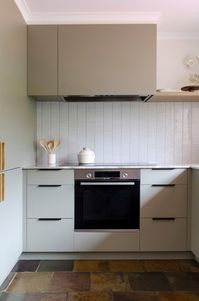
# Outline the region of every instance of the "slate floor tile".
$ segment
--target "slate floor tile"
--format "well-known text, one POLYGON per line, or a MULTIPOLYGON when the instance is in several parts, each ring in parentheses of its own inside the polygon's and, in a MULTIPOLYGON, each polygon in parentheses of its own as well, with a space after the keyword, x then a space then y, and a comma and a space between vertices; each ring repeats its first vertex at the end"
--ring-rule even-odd
POLYGON ((4 293, 0 298, 1 301, 68 301, 67 296, 67 294, 57 294, 39 293, 33 293, 29 294, 23 293, 4 293))
POLYGON ((199 293, 191 293, 183 292, 180 292, 176 293, 160 293, 158 297, 158 301, 199 301, 199 293))
POLYGON ((37 272, 41 272, 60 271, 72 271, 73 269, 73 261, 71 260, 42 260, 39 265, 37 272))
POLYGON ((198 272, 199 274, 199 263, 194 260, 180 260, 179 262, 180 268, 182 272, 198 272))
POLYGON ((0 292, 6 290, 6 289, 12 280, 14 278, 15 274, 14 272, 10 272, 9 274, 0 287, 0 292))
POLYGON ((37 269, 40 262, 39 260, 19 260, 14 267, 13 266, 12 272, 35 272, 37 269))
POLYGON ((91 281, 90 286, 91 284, 91 290, 100 291, 125 291, 129 289, 128 276, 127 274, 123 273, 91 273, 91 281))
POLYGON ((74 272, 109 272, 110 270, 109 265, 109 261, 103 260, 75 260, 74 265, 74 272))
POLYGON ((22 272, 24 273, 17 273, 7 290, 9 292, 48 292, 49 290, 50 283, 53 273, 48 273, 42 272, 44 273, 26 272, 22 272))
POLYGON ((143 261, 139 260, 111 260, 109 264, 110 266, 110 272, 143 272, 145 271, 145 267, 143 263, 143 261))
POLYGON ((146 272, 142 273, 129 273, 129 280, 130 286, 132 290, 147 291, 170 291, 171 289, 170 283, 163 273, 155 272, 157 273, 150 272, 144 273, 146 272))
POLYGON ((119 292, 115 293, 113 293, 113 301, 159 301, 157 295, 157 293, 153 292, 127 292, 125 293, 119 292))
POLYGON ((191 273, 180 272, 182 273, 165 273, 165 274, 171 285, 173 290, 176 291, 198 291, 199 293, 199 273, 189 272, 191 273))
POLYGON ((24 301, 25 295, 25 293, 9 293, 5 292, 1 294, 0 295, 0 301, 24 301))
POLYGON ((177 260, 144 260, 143 263, 144 267, 145 265, 145 270, 148 272, 180 272, 181 270, 180 266, 180 262, 177 260))
POLYGON ((112 293, 110 292, 77 292, 79 293, 75 292, 73 293, 69 293, 68 300, 69 301, 112 301, 112 293))
POLYGON ((57 292, 62 293, 60 292, 79 291, 86 291, 90 289, 90 274, 88 273, 82 273, 64 272, 55 272, 52 277, 51 280, 49 288, 49 292, 57 292))

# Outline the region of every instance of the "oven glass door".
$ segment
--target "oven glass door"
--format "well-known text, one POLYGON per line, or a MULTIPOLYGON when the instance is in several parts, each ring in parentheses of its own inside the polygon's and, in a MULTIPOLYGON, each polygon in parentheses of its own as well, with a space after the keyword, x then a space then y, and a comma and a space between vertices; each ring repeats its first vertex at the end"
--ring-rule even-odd
POLYGON ((105 181, 89 181, 79 180, 75 182, 75 229, 79 230, 88 229, 139 229, 140 209, 140 180, 112 181, 111 182, 105 181))

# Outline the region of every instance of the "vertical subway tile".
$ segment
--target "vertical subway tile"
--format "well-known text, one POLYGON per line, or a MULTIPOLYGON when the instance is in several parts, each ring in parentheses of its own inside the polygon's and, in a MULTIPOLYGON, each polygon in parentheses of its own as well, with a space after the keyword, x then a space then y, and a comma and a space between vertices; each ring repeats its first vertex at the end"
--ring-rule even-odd
MULTIPOLYGON (((199 105, 197 102, 193 103, 171 103, 173 102, 161 103, 119 102, 67 103, 59 103, 37 102, 37 140, 42 139, 60 138, 61 144, 57 152, 59 163, 73 162, 77 162, 77 154, 83 146, 88 146, 95 151, 97 163, 110 162, 120 163, 139 162, 181 164, 197 163, 199 159, 199 142, 198 125, 199 105)), ((47 163, 47 155, 37 143, 37 163, 47 163)))
POLYGON ((128 102, 124 102, 122 103, 121 112, 121 162, 123 163, 130 162, 130 143, 129 139, 130 131, 130 112, 131 114, 130 107, 130 103, 128 102))
POLYGON ((183 143, 182 145, 183 130, 182 132, 183 126, 183 103, 175 103, 174 108, 174 131, 175 135, 174 144, 174 161, 176 164, 180 164, 183 163, 182 160, 182 151, 183 143))
POLYGON ((112 108, 113 106, 111 102, 106 102, 108 103, 104 103, 104 126, 103 130, 104 138, 104 155, 103 153, 104 159, 104 163, 107 163, 112 162, 112 153, 113 149, 112 144, 113 123, 112 124, 113 114, 112 108))
POLYGON ((147 162, 148 146, 148 134, 149 136, 148 127, 148 115, 147 108, 148 108, 145 103, 141 103, 140 106, 140 110, 139 129, 139 136, 140 134, 139 141, 139 161, 140 163, 145 162, 147 162))
POLYGON ((191 107, 191 103, 187 102, 184 102, 183 107, 184 105, 183 112, 183 143, 182 148, 183 146, 182 162, 186 164, 190 163, 192 146, 191 131, 192 127, 191 126, 191 120, 192 116, 191 107))
POLYGON ((196 103, 192 103, 192 153, 191 157, 192 161, 191 163, 198 163, 199 157, 199 130, 198 132, 199 124, 199 117, 198 119, 199 113, 199 103, 195 102, 196 103))
POLYGON ((131 112, 130 125, 130 133, 129 137, 130 143, 130 162, 138 162, 139 160, 139 153, 140 147, 139 149, 140 143, 140 138, 141 140, 139 133, 139 128, 140 110, 140 103, 136 102, 132 102, 134 103, 131 103, 131 109, 130 107, 131 112))
POLYGON ((77 116, 77 132, 78 148, 78 152, 84 147, 88 144, 86 144, 87 130, 86 124, 87 116, 87 103, 83 102, 79 102, 81 103, 78 103, 77 111, 78 109, 77 116))
POLYGON ((64 164, 67 162, 68 158, 68 140, 69 122, 69 117, 68 119, 69 113, 69 107, 68 103, 60 103, 60 141, 61 141, 59 153, 59 158, 61 163, 64 164))
POLYGON ((113 151, 112 157, 112 161, 115 163, 121 162, 121 105, 122 107, 121 102, 117 102, 113 103, 113 139, 112 149, 113 147, 112 153, 113 151))
POLYGON ((42 135, 42 102, 37 102, 37 152, 36 163, 38 164, 42 164, 42 149, 40 145, 39 144, 39 140, 43 138, 42 135))
POLYGON ((165 161, 165 103, 157 103, 156 120, 156 124, 157 128, 156 133, 156 157, 157 163, 164 163, 165 161))
POLYGON ((87 110, 86 127, 86 146, 90 148, 90 149, 94 151, 95 149, 95 113, 96 113, 95 109, 96 103, 94 102, 90 103, 87 103, 86 106, 87 110))
POLYGON ((165 162, 166 164, 170 164, 175 163, 174 160, 174 137, 175 139, 174 132, 174 103, 169 103, 169 102, 165 104, 165 152, 165 162))
POLYGON ((157 104, 155 103, 149 103, 148 106, 148 125, 147 123, 148 131, 148 147, 147 162, 150 163, 156 163, 156 147, 157 149, 156 140, 156 130, 157 132, 156 120, 155 115, 156 117, 157 104))
POLYGON ((95 122, 95 148, 96 162, 101 163, 99 162, 104 162, 104 104, 103 102, 100 102, 96 103, 95 122))
POLYGON ((69 104, 69 117, 68 115, 69 120, 68 127, 69 125, 68 132, 68 161, 71 162, 76 163, 77 161, 77 144, 78 146, 77 139, 77 103, 73 102, 72 102, 70 103, 69 104))

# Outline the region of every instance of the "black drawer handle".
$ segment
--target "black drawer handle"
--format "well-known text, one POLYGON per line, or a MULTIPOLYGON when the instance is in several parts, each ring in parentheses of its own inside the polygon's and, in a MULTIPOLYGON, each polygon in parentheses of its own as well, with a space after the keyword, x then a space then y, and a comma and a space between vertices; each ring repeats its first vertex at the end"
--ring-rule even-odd
POLYGON ((154 221, 160 221, 162 220, 165 221, 163 220, 168 221, 173 221, 176 219, 173 217, 155 217, 151 219, 154 221))
POLYGON ((152 170, 174 170, 176 168, 152 168, 152 170))
POLYGON ((55 169, 45 168, 47 169, 43 168, 41 169, 36 169, 39 171, 59 171, 63 169, 59 169, 53 168, 55 169))
POLYGON ((155 187, 174 187, 177 185, 173 184, 153 184, 150 186, 155 187))
POLYGON ((59 221, 62 219, 60 218, 38 218, 38 221, 59 221))
POLYGON ((61 187, 63 185, 38 185, 38 187, 61 187))

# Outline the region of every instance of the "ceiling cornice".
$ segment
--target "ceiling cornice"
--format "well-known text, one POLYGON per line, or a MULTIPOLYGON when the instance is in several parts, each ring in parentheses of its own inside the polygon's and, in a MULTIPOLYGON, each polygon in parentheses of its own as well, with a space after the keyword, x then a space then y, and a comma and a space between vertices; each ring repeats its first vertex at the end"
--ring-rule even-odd
POLYGON ((31 17, 31 12, 25 0, 14 0, 23 17, 26 23, 28 24, 28 21, 31 17))
POLYGON ((27 5, 25 0, 15 0, 15 1, 23 16, 27 24, 157 24, 159 19, 161 15, 161 12, 131 12, 127 11, 121 12, 63 12, 56 13, 52 12, 31 12, 27 5))
POLYGON ((157 39, 160 40, 199 40, 199 32, 158 32, 157 35, 157 39))

